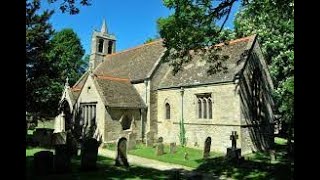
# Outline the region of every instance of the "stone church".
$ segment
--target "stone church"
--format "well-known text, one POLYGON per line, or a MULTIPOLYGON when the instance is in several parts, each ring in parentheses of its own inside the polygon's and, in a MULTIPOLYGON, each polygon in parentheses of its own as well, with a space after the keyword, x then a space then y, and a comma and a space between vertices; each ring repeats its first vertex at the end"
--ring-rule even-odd
POLYGON ((130 148, 139 141, 149 145, 155 142, 161 136, 165 145, 175 141, 179 145, 180 122, 182 118, 186 133, 187 147, 203 149, 206 138, 211 138, 211 150, 225 153, 227 148, 231 146, 230 136, 233 130, 237 133, 238 137, 236 141, 237 147, 241 148, 243 155, 254 151, 267 149, 273 144, 273 101, 271 97, 273 86, 267 66, 258 43, 256 35, 246 37, 230 41, 227 45, 223 43, 216 46, 221 46, 221 53, 230 57, 225 63, 228 69, 226 73, 219 73, 212 75, 207 75, 208 65, 207 61, 197 55, 193 56, 192 61, 183 65, 182 69, 174 76, 170 65, 160 60, 165 50, 161 39, 153 42, 122 51, 116 53, 116 37, 109 33, 104 21, 101 30, 93 32, 91 46, 90 65, 88 69, 76 83, 71 86, 66 82, 59 106, 59 114, 55 120, 55 132, 70 131, 74 132, 77 138, 81 139, 87 136, 96 138, 101 144, 116 142, 119 138, 126 137, 130 148))

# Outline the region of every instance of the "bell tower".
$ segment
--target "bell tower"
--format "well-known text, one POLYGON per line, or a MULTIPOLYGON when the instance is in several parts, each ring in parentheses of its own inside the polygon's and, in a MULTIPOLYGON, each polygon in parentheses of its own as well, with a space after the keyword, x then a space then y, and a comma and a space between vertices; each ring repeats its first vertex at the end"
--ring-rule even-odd
POLYGON ((109 54, 115 53, 116 39, 114 35, 108 33, 107 25, 105 20, 103 20, 102 25, 100 32, 98 31, 94 31, 92 36, 91 45, 91 52, 89 65, 90 70, 94 70, 101 62, 103 62, 105 56, 109 54))

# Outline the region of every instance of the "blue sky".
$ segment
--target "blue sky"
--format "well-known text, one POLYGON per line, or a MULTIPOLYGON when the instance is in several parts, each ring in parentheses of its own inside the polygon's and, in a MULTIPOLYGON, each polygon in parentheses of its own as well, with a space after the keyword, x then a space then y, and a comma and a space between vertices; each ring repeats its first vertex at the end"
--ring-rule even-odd
MULTIPOLYGON (((116 51, 121 51, 125 49, 131 48, 144 43, 144 41, 150 37, 154 37, 157 33, 156 20, 160 17, 165 17, 172 13, 172 12, 162 4, 162 0, 92 0, 92 5, 88 6, 80 7, 80 13, 76 15, 62 14, 59 9, 59 3, 49 4, 48 5, 47 0, 41 0, 41 6, 42 10, 47 9, 54 9, 55 13, 51 16, 50 23, 53 25, 54 29, 58 31, 65 28, 71 28, 76 32, 80 39, 86 54, 90 53, 91 36, 94 29, 100 30, 103 18, 105 17, 109 33, 113 33, 117 37, 116 51)), ((225 27, 233 28, 233 21, 235 12, 239 9, 239 2, 232 8, 231 15, 225 27)))

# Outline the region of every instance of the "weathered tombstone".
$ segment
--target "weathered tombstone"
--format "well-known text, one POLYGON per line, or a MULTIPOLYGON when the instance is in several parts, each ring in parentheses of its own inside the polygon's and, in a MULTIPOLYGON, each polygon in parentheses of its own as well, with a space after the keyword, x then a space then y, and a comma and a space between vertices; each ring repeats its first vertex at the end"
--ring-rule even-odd
POLYGON ((270 159, 271 163, 274 163, 276 160, 275 154, 275 150, 271 150, 269 151, 270 155, 270 159))
POLYGON ((156 144, 156 154, 157 156, 165 154, 164 153, 164 144, 161 142, 160 142, 156 144))
POLYGON ((62 145, 66 144, 67 135, 66 132, 59 132, 57 133, 53 133, 52 136, 52 144, 55 145, 62 145))
POLYGON ((170 143, 169 150, 170 153, 172 154, 176 153, 176 143, 170 143))
POLYGON ((153 133, 149 131, 149 132, 146 133, 146 146, 149 147, 153 147, 153 133))
POLYGON ((35 174, 40 175, 46 175, 52 172, 53 168, 53 152, 49 151, 41 151, 34 154, 34 168, 35 174))
POLYGON ((95 170, 96 168, 96 164, 98 152, 98 145, 99 147, 97 140, 93 138, 86 138, 83 142, 81 152, 81 170, 86 171, 95 170))
POLYGON ((52 143, 51 145, 51 140, 54 129, 48 128, 37 128, 33 135, 34 135, 35 140, 39 143, 39 146, 44 147, 51 147, 52 143))
POLYGON ((58 173, 62 173, 69 172, 71 169, 71 158, 70 153, 66 144, 58 144, 60 145, 55 145, 55 155, 54 159, 55 171, 58 173))
POLYGON ((136 144, 136 140, 137 134, 132 132, 128 134, 128 143, 127 141, 128 147, 127 146, 128 150, 130 150, 134 148, 136 144))
POLYGON ((206 159, 210 157, 210 153, 211 143, 211 137, 207 137, 205 141, 204 147, 203 158, 206 159))
POLYGON ((157 143, 163 143, 163 137, 159 137, 157 141, 157 143))
POLYGON ((122 166, 129 167, 129 164, 127 158, 127 139, 123 137, 121 138, 120 138, 117 144, 117 156, 115 160, 115 165, 118 166, 122 166))
POLYGON ((188 153, 186 151, 184 155, 184 160, 188 160, 188 153))
POLYGON ((232 131, 232 134, 230 135, 230 139, 232 142, 232 146, 231 148, 227 148, 227 154, 226 156, 228 160, 235 161, 239 161, 241 158, 241 149, 236 147, 236 140, 238 139, 238 135, 237 135, 236 131, 232 131))
POLYGON ((66 143, 68 150, 68 151, 70 154, 70 156, 77 156, 79 147, 77 140, 76 140, 71 131, 68 131, 67 134, 66 139, 66 143))

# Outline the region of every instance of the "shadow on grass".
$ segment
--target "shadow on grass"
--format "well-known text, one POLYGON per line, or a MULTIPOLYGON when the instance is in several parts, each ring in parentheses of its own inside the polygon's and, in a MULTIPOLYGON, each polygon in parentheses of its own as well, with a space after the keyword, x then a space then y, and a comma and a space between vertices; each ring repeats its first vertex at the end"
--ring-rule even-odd
POLYGON ((259 152, 250 157, 248 157, 240 163, 234 163, 226 161, 224 157, 212 158, 204 161, 202 160, 198 160, 200 164, 194 171, 212 175, 230 177, 234 179, 277 179, 282 180, 293 179, 293 163, 290 162, 284 152, 285 146, 278 145, 276 155, 277 159, 277 163, 270 163, 270 155, 266 152, 259 152))
POLYGON ((174 171, 162 171, 155 169, 135 166, 131 165, 128 169, 114 166, 114 160, 103 156, 98 156, 97 166, 97 170, 88 172, 81 172, 80 170, 81 162, 81 158, 82 157, 78 156, 72 159, 72 169, 70 173, 59 174, 53 173, 45 176, 39 176, 34 174, 33 163, 33 156, 26 156, 26 170, 27 174, 26 175, 27 179, 38 180, 46 179, 47 180, 71 180, 88 179, 92 180, 123 179, 174 179, 172 178, 175 174, 174 171))

